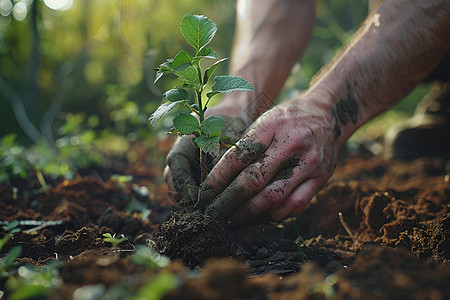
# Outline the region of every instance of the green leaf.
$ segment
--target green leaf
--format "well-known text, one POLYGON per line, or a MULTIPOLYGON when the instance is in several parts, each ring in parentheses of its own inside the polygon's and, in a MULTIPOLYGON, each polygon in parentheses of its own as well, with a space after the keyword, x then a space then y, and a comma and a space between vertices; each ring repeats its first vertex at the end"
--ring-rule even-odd
POLYGON ((227 148, 231 148, 231 147, 236 145, 235 141, 230 137, 228 136, 221 136, 219 142, 220 145, 222 146, 226 146, 227 148))
POLYGON ((211 76, 217 68, 220 63, 228 59, 229 58, 224 58, 222 59, 217 61, 208 68, 207 68, 205 72, 204 77, 203 83, 206 84, 211 76))
POLYGON ((11 234, 8 234, 6 235, 1 238, 0 239, 0 251, 1 251, 3 247, 10 238, 11 236, 11 234))
POLYGON ((206 58, 216 59, 218 58, 217 53, 210 48, 208 48, 204 47, 198 52, 197 57, 201 57, 206 58))
POLYGON ((197 54, 198 55, 194 57, 192 61, 193 65, 195 63, 197 63, 204 58, 212 59, 216 59, 218 58, 217 53, 210 48, 203 47, 197 54))
POLYGON ((184 50, 179 51, 173 60, 173 68, 175 68, 181 65, 186 63, 190 64, 192 62, 193 58, 189 53, 184 50))
POLYGON ((158 68, 154 69, 157 71, 154 82, 155 84, 163 75, 173 73, 173 59, 167 59, 164 63, 160 64, 158 68))
POLYGON ((199 146, 197 144, 197 137, 193 137, 191 140, 191 142, 195 149, 199 149, 199 146))
POLYGON ((18 226, 19 226, 19 221, 17 220, 11 220, 13 221, 9 221, 7 225, 2 227, 7 231, 10 231, 18 226))
POLYGON ((198 120, 194 116, 184 113, 179 113, 173 120, 174 127, 180 131, 180 133, 188 135, 191 134, 200 129, 200 125, 198 120))
POLYGON ((196 68, 188 64, 183 64, 174 69, 174 73, 187 84, 193 86, 197 90, 200 86, 200 80, 198 74, 198 72, 196 68))
POLYGON ((184 100, 188 100, 189 99, 189 95, 187 91, 185 89, 181 88, 175 88, 165 92, 164 96, 170 101, 174 102, 175 101, 184 100))
POLYGON ((154 82, 153 81, 154 85, 163 75, 168 74, 166 71, 166 73, 162 71, 157 71, 154 82))
POLYGON ((173 127, 169 129, 170 130, 164 133, 166 134, 178 134, 179 132, 180 131, 175 128, 173 127))
POLYGON ((226 76, 216 76, 214 79, 214 83, 212 86, 211 93, 217 92, 222 93, 228 94, 233 92, 236 91, 252 91, 254 87, 243 78, 242 77, 226 76))
POLYGON ((190 14, 186 14, 183 18, 181 22, 181 31, 187 42, 192 46, 198 51, 210 42, 213 38, 217 30, 217 25, 211 20, 204 16, 190 14))
POLYGON ((201 124, 201 128, 202 132, 208 135, 211 135, 216 133, 222 129, 225 123, 224 119, 222 117, 214 116, 210 116, 204 120, 201 124))
POLYGON ((182 100, 178 101, 165 103, 159 106, 157 110, 150 116, 149 120, 151 125, 154 126, 155 126, 158 120, 165 114, 181 103, 187 102, 187 100, 182 100))
POLYGON ((220 92, 216 91, 214 92, 209 92, 208 91, 207 96, 209 99, 218 94, 220 94, 220 92))
POLYGON ((0 260, 2 266, 3 265, 5 267, 9 267, 13 265, 14 261, 19 257, 22 251, 22 247, 20 246, 14 246, 8 253, 5 257, 0 260))
POLYGON ((196 138, 196 143, 198 146, 200 148, 208 154, 209 154, 214 157, 218 156, 219 154, 220 147, 219 142, 219 138, 218 136, 214 136, 210 137, 207 135, 203 134, 197 137, 196 138))

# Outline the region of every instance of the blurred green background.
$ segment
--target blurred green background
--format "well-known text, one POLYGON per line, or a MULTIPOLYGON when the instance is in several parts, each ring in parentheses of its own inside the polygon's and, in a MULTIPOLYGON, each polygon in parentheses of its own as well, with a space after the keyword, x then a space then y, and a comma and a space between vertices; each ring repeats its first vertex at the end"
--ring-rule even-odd
MULTIPOLYGON (((148 126, 148 117, 161 101, 162 93, 174 84, 168 76, 153 86, 154 68, 167 58, 172 57, 181 49, 190 50, 179 30, 180 19, 187 13, 204 14, 217 23, 219 30, 211 45, 218 53, 219 57, 228 57, 232 46, 235 16, 235 1, 219 0, 0 0, 0 182, 16 176, 25 177, 29 168, 53 176, 73 176, 74 168, 106 164, 105 154, 125 156, 130 143, 143 140, 149 148, 155 147, 155 130, 148 126)), ((345 44, 364 19, 368 10, 367 1, 341 1, 319 0, 314 36, 303 58, 294 68, 280 99, 288 98, 305 89, 312 76, 333 57, 337 50, 345 44)), ((415 105, 426 91, 427 87, 419 87, 393 111, 374 121, 384 126, 366 126, 356 137, 377 135, 389 125, 412 114, 415 105)), ((223 65, 217 73, 225 73, 227 65, 223 65)), ((160 127, 168 127, 167 122, 160 127)))

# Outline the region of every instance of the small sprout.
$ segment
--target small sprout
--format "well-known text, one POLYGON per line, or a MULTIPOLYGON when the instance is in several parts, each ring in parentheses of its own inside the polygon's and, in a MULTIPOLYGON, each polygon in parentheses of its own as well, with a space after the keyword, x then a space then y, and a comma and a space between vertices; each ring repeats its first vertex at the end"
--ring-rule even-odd
POLYGON ((164 75, 173 74, 181 80, 182 84, 164 93, 165 98, 170 102, 163 103, 149 118, 150 124, 154 127, 158 120, 175 107, 180 104, 184 105, 189 109, 189 113, 180 113, 173 120, 174 127, 169 133, 181 135, 194 135, 192 142, 193 146, 200 150, 200 159, 201 181, 203 181, 207 174, 206 158, 207 154, 215 157, 219 155, 220 146, 231 147, 235 143, 230 137, 222 136, 221 132, 225 123, 223 117, 211 116, 205 119, 205 112, 212 97, 218 94, 229 94, 235 91, 253 91, 253 86, 241 77, 227 76, 211 77, 220 64, 228 58, 218 59, 216 52, 206 47, 216 34, 217 25, 205 16, 186 14, 181 21, 181 31, 186 40, 195 50, 195 56, 182 49, 173 59, 168 59, 157 68, 155 83, 164 75), (199 63, 204 59, 213 59, 217 60, 203 71, 199 63), (204 90, 212 78, 213 83, 210 91, 206 93, 206 99, 203 99, 204 90), (190 104, 189 90, 195 92, 196 98, 196 103, 190 104))
POLYGON ((123 242, 127 241, 127 238, 122 234, 120 234, 120 238, 116 238, 116 234, 112 235, 109 233, 104 233, 103 236, 104 236, 103 241, 106 242, 110 243, 117 249, 119 244, 123 243, 123 242))
POLYGON ((21 231, 21 229, 17 227, 19 226, 19 220, 13 220, 9 222, 8 223, 8 224, 2 227, 10 234, 13 234, 21 231))
POLYGON ((146 265, 148 268, 153 269, 157 268, 166 267, 170 263, 170 259, 166 256, 159 253, 155 250, 153 241, 149 240, 146 246, 142 245, 138 245, 134 254, 131 259, 134 263, 142 265, 146 265))
POLYGON ((115 180, 120 183, 127 183, 132 181, 133 180, 133 176, 129 175, 126 175, 114 174, 109 177, 114 180, 115 180))
POLYGON ((16 246, 12 248, 11 248, 6 256, 0 259, 0 278, 5 277, 18 265, 15 261, 20 255, 22 251, 22 247, 20 246, 16 246))

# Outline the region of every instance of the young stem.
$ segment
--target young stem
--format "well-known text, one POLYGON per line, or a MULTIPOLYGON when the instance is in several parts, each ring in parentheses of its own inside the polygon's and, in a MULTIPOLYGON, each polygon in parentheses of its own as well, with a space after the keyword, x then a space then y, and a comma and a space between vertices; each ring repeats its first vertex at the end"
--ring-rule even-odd
MULTIPOLYGON (((208 174, 208 170, 206 160, 207 156, 205 152, 201 149, 200 150, 200 155, 199 159, 200 165, 201 178, 201 182, 203 182, 208 174)), ((202 101, 201 97, 202 91, 200 90, 201 91, 197 91, 197 97, 199 108, 199 117, 200 123, 202 123, 204 119, 204 110, 202 106, 202 101)))
MULTIPOLYGON (((201 177, 201 183, 204 181, 208 173, 207 163, 206 160, 207 160, 207 156, 205 152, 201 149, 200 150, 200 157, 199 157, 201 177)), ((202 86, 198 91, 197 89, 197 98, 199 109, 199 119, 200 123, 202 123, 204 119, 204 110, 203 106, 202 101, 203 83, 202 86)), ((201 69, 199 62, 198 62, 196 67, 198 72, 199 80, 202 84, 203 81, 201 69)))

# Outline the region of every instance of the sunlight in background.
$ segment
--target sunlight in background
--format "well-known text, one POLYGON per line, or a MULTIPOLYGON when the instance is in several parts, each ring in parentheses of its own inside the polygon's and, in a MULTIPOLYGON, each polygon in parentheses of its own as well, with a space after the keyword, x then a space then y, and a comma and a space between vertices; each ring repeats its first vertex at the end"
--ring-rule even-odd
POLYGON ((13 6, 11 1, 9 0, 0 0, 0 14, 3 16, 7 16, 11 13, 13 6))
MULTIPOLYGON (((9 17, 11 14, 17 21, 24 21, 26 18, 28 13, 29 7, 33 3, 33 0, 0 0, 0 17, 9 17)), ((73 0, 44 0, 45 5, 51 9, 56 10, 67 10, 71 8, 73 4, 73 0)), ((10 22, 5 22, 0 22, 0 24, 5 23, 6 26, 10 22)), ((39 0, 34 0, 35 1, 39 0)))
POLYGON ((73 0, 44 0, 44 3, 50 8, 56 10, 67 10, 71 8, 73 3, 73 0))
POLYGON ((15 19, 19 21, 23 21, 26 18, 27 14, 27 8, 26 4, 22 2, 19 2, 15 4, 13 8, 13 15, 15 19))

